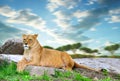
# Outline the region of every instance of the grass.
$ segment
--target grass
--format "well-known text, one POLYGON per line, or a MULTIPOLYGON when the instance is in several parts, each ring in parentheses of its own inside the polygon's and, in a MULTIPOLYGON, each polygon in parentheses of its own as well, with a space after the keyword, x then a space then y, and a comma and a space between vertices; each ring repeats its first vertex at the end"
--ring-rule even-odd
MULTIPOLYGON (((8 63, 6 61, 1 64, 3 65, 0 65, 0 81, 93 81, 91 78, 80 75, 80 73, 76 72, 72 71, 74 72, 71 72, 67 71, 63 72, 56 70, 55 69, 55 74, 51 76, 46 73, 48 72, 43 72, 45 73, 41 76, 30 76, 29 72, 23 71, 25 72, 18 73, 16 70, 16 64, 14 62, 8 63)), ((111 78, 107 77, 107 78, 99 80, 97 81, 112 81, 111 78)))

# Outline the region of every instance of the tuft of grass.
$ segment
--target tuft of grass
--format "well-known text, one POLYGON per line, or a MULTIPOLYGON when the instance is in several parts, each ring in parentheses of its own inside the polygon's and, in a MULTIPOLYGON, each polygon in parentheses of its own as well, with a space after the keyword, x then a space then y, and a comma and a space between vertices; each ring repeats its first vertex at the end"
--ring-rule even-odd
MULTIPOLYGON (((107 78, 99 80, 97 81, 112 81, 110 77, 107 77, 107 78)), ((115 79, 114 81, 116 81, 115 79)))
POLYGON ((102 69, 102 73, 106 76, 109 74, 107 70, 106 69, 102 69))
POLYGON ((74 76, 74 80, 77 81, 93 81, 93 80, 87 77, 83 76, 82 77, 79 73, 75 73, 74 76))

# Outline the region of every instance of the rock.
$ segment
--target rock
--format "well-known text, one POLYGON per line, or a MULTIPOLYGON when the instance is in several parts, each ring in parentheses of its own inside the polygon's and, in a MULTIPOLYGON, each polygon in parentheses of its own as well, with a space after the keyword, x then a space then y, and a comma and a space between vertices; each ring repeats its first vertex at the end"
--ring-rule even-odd
POLYGON ((24 49, 23 48, 23 44, 21 39, 10 39, 6 41, 4 45, 0 47, 0 54, 21 54, 22 56, 24 49))
POLYGON ((22 59, 22 55, 16 55, 4 54, 0 54, 0 59, 5 60, 16 62, 16 63, 22 59))
POLYGON ((109 72, 117 74, 120 74, 120 69, 119 71, 120 65, 119 66, 120 62, 120 59, 116 58, 83 58, 79 59, 75 59, 73 60, 80 64, 86 65, 93 68, 100 69, 105 69, 109 72))
POLYGON ((25 69, 25 70, 30 72, 30 75, 34 75, 39 76, 44 74, 45 72, 49 75, 54 75, 55 74, 55 70, 64 71, 63 69, 59 69, 51 67, 47 67, 35 66, 27 66, 25 69))
POLYGON ((2 54, 2 48, 0 46, 0 54, 2 54))

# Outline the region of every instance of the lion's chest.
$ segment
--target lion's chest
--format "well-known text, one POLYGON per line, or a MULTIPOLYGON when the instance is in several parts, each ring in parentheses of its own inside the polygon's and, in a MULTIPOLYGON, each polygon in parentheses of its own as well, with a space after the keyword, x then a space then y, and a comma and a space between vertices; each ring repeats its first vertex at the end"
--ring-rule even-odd
POLYGON ((24 54, 24 58, 28 61, 31 61, 32 59, 32 55, 28 52, 24 54))

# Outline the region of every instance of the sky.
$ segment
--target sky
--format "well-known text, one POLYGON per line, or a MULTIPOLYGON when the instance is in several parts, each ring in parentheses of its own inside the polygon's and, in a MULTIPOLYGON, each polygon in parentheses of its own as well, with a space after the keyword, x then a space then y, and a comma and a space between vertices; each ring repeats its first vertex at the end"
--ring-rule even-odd
POLYGON ((64 45, 68 44, 72 44, 78 42, 82 43, 83 46, 85 46, 89 47, 93 49, 95 48, 97 49, 101 47, 115 43, 120 43, 120 0, 0 0, 0 44, 2 44, 7 40, 11 38, 22 38, 22 34, 39 34, 38 39, 41 45, 46 45, 51 46, 55 48, 64 45))

